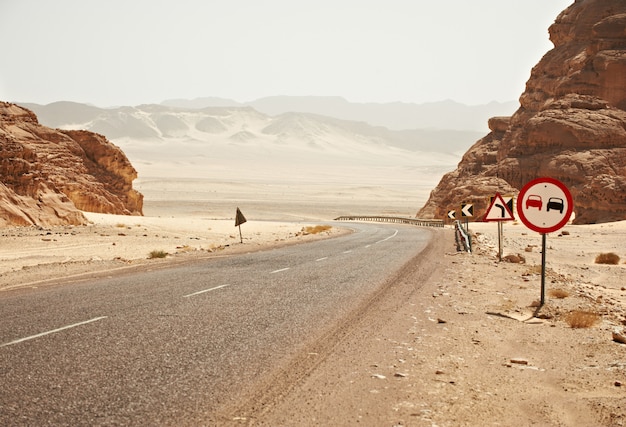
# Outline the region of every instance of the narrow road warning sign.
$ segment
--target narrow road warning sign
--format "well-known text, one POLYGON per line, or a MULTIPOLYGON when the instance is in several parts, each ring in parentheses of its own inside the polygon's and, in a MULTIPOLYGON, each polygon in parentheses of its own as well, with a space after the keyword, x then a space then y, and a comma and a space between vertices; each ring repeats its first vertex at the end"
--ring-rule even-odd
POLYGON ((496 193, 491 202, 483 219, 483 221, 487 222, 492 221, 510 221, 515 219, 515 218, 508 204, 504 200, 500 193, 496 193))

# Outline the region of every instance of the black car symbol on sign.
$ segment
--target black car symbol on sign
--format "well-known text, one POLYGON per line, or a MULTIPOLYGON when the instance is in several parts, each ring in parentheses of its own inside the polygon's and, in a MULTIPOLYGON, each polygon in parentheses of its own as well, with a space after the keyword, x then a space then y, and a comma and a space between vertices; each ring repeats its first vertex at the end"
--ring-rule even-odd
POLYGON ((547 211, 554 210, 558 210, 562 215, 564 208, 564 203, 563 199, 555 197, 550 197, 547 204, 547 211))

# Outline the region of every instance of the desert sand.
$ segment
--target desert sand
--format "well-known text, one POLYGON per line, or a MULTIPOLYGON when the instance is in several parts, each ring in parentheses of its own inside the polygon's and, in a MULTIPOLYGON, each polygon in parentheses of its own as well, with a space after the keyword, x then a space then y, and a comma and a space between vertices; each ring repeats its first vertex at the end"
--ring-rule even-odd
MULTIPOLYGON (((626 222, 579 226, 570 225, 548 236, 546 305, 537 308, 540 292, 541 237, 515 221, 504 224, 504 255, 522 255, 524 263, 497 261, 497 227, 494 223, 469 223, 475 241, 472 254, 456 251, 451 226, 434 235, 446 240, 435 273, 426 280, 418 276, 406 278, 416 290, 393 311, 381 311, 379 321, 356 328, 321 364, 264 414, 264 418, 250 419, 233 415, 232 424, 289 425, 463 426, 496 425, 622 426, 626 423, 626 345, 613 340, 613 333, 626 328, 626 222), (567 323, 567 314, 578 309, 596 313, 599 320, 590 327, 574 328, 567 323), (617 265, 595 264, 596 255, 612 251, 622 258, 617 265)), ((85 213, 92 224, 83 227, 13 228, 0 230, 0 294, 49 285, 59 279, 84 278, 149 264, 167 265, 207 257, 228 255, 321 238, 331 238, 347 231, 343 224, 330 221, 340 214, 399 215, 412 216, 417 209, 414 194, 389 192, 374 185, 341 190, 335 185, 292 186, 279 183, 223 181, 208 186, 204 180, 166 180, 153 178, 138 181, 138 187, 146 196, 144 218, 85 213), (243 244, 233 220, 238 206, 249 221, 242 225, 243 244), (331 230, 320 234, 302 233, 305 226, 331 223, 331 230), (167 258, 148 259, 151 251, 167 252, 167 258)))
MULTIPOLYGON (((518 224, 504 225, 504 254, 519 254, 526 258, 524 263, 499 262, 497 255, 497 226, 492 223, 469 223, 475 240, 473 254, 448 250, 440 261, 441 266, 426 281, 419 273, 403 279, 416 290, 401 304, 383 303, 380 310, 363 320, 362 328, 351 334, 286 398, 261 419, 260 425, 474 426, 621 426, 626 424, 626 345, 613 340, 614 330, 623 331, 626 320, 626 281, 622 239, 626 230, 626 222, 598 225, 565 227, 562 234, 548 235, 546 301, 543 307, 536 306, 540 296, 541 236, 518 224), (597 322, 588 327, 574 328, 568 322, 568 314, 580 309, 597 315, 597 322), (599 265, 594 262, 596 255, 605 252, 621 253, 620 265, 599 265)), ((452 230, 441 232, 451 241, 452 230)))

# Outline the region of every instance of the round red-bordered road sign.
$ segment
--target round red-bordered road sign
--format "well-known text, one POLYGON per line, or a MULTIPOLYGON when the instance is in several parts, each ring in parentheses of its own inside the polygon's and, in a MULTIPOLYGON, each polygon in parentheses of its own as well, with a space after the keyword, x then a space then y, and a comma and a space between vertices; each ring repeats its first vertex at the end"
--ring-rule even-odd
POLYGON ((573 199, 567 187, 561 182, 552 178, 545 177, 535 179, 527 183, 520 191, 517 201, 517 212, 520 219, 527 227, 534 231, 541 233, 550 233, 558 230, 564 226, 569 220, 573 211, 573 199))

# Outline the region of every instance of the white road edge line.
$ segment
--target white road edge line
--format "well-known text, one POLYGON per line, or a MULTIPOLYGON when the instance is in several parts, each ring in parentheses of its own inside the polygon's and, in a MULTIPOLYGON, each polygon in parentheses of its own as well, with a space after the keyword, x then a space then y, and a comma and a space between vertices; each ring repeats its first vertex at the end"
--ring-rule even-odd
POLYGON ((229 286, 231 285, 227 284, 224 284, 226 285, 222 285, 208 289, 202 290, 191 294, 185 295, 182 298, 189 297, 201 294, 219 289, 229 286))
POLYGON ((20 343, 26 341, 41 337, 75 327, 87 324, 101 320, 106 318, 109 316, 101 316, 85 321, 69 325, 59 328, 27 337, 19 339, 0 345, 2 347, 8 346, 20 343))
POLYGON ((273 274, 285 271, 291 269, 288 267, 286 268, 275 270, 269 273, 272 274, 273 274))
POLYGON ((379 241, 375 242, 376 244, 384 242, 394 237, 398 234, 398 230, 395 230, 394 234, 393 234, 390 236, 386 238, 379 241))

